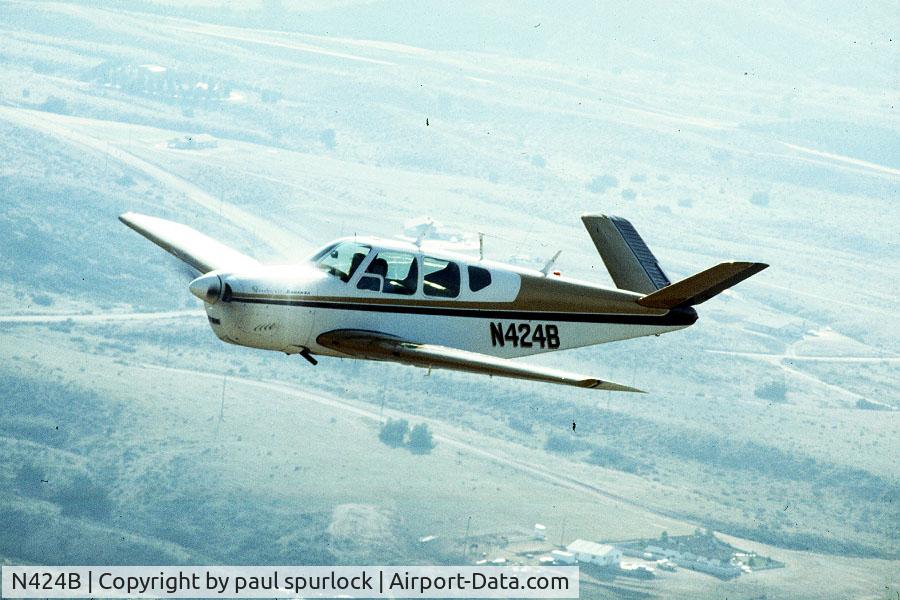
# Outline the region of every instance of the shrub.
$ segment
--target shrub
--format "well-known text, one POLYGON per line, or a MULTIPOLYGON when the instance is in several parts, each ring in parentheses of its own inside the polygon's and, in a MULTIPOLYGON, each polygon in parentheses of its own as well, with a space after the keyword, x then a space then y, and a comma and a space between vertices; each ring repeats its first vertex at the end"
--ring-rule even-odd
POLYGON ((32 294, 32 301, 36 304, 42 306, 50 306, 54 303, 52 297, 46 294, 41 293, 32 294))
POLYGON ((643 470, 640 462, 612 448, 606 447, 598 447, 593 449, 586 460, 592 464, 612 469, 632 473, 637 473, 643 470))
POLYGON ((92 480, 87 475, 81 474, 74 478, 71 484, 62 490, 55 499, 60 504, 63 515, 82 516, 98 519, 102 519, 108 516, 111 511, 112 504, 106 490, 92 480))
POLYGON ((618 179, 610 175, 601 175, 593 178, 586 186, 587 190, 594 193, 604 193, 607 189, 617 187, 619 184, 618 179))
POLYGON ((578 440, 570 435, 552 434, 547 439, 545 443, 545 450, 556 453, 560 453, 571 454, 583 449, 583 444, 578 440))
POLYGON ((766 400, 782 403, 786 401, 787 386, 783 380, 776 380, 757 385, 754 392, 757 397, 766 400))
POLYGON ((432 435, 426 423, 420 423, 412 428, 409 434, 408 446, 411 451, 417 454, 425 454, 431 451, 435 446, 432 435))
POLYGON ((327 149, 332 150, 336 148, 336 133, 334 129, 326 129, 321 132, 319 138, 321 142, 327 149))
POLYGON ((51 95, 40 105, 40 109, 49 112, 60 114, 69 114, 69 112, 66 101, 64 99, 51 95))
POLYGON ((398 447, 404 444, 409 427, 408 421, 404 419, 395 420, 390 418, 383 424, 378 438, 384 443, 393 447, 398 447))
POLYGON ((751 203, 757 206, 768 206, 769 202, 769 193, 762 191, 757 191, 752 194, 750 200, 751 203))
POLYGON ((16 476, 16 483, 20 492, 29 496, 39 496, 42 490, 41 486, 44 475, 44 469, 31 462, 25 462, 20 467, 16 476))
POLYGON ((265 103, 275 103, 282 99, 282 94, 279 92, 271 90, 263 90, 261 94, 261 100, 265 103))
POLYGON ((533 433, 533 427, 531 422, 515 415, 507 417, 507 423, 509 427, 519 432, 529 434, 533 433))

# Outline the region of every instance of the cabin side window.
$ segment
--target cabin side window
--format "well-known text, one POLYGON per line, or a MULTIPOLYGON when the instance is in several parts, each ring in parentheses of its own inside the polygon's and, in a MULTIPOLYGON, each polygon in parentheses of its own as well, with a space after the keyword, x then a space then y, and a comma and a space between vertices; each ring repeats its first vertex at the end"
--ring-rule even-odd
POLYGON ((459 295, 460 285, 460 269, 456 263, 437 258, 425 256, 423 260, 423 290, 425 295, 436 297, 455 298, 459 295))
POLYGON ((407 252, 387 251, 381 251, 372 261, 366 271, 357 284, 358 289, 373 291, 380 291, 384 293, 404 295, 414 295, 417 289, 418 279, 418 264, 415 255, 407 252))
POLYGON ((492 280, 490 271, 484 268, 475 266, 468 266, 469 287, 472 292, 480 291, 490 285, 492 280))
POLYGON ((354 273, 366 258, 371 250, 370 246, 353 242, 344 242, 318 253, 317 267, 344 282, 348 282, 352 277, 354 273))

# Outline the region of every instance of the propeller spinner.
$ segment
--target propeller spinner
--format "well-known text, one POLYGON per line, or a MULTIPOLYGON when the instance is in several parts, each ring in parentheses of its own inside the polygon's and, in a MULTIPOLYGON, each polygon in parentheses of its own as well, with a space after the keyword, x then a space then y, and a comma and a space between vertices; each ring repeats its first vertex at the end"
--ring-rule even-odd
POLYGON ((223 285, 221 278, 215 274, 205 274, 193 280, 189 285, 189 289, 192 294, 208 304, 214 304, 222 297, 223 285))

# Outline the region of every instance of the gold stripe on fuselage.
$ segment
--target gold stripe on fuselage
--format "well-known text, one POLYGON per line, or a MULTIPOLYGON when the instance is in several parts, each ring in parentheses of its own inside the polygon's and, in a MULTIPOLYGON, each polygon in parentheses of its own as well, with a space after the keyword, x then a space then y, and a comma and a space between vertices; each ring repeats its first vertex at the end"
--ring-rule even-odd
POLYGON ((400 295, 366 296, 327 296, 292 294, 272 294, 237 292, 240 299, 306 302, 320 302, 428 308, 445 308, 522 311, 590 314, 626 314, 652 316, 660 316, 666 314, 668 310, 641 306, 635 301, 642 296, 635 293, 596 287, 563 280, 522 275, 520 289, 515 299, 508 302, 484 302, 449 299, 424 299, 400 295))

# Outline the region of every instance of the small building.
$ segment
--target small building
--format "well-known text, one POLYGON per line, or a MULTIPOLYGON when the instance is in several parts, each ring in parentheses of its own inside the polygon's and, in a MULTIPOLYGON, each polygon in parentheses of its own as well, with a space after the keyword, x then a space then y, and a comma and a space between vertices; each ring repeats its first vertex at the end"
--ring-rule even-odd
POLYGON ((633 577, 646 578, 650 578, 655 577, 655 572, 653 568, 643 564, 626 563, 624 562, 619 564, 619 569, 625 574, 627 574, 633 577))
POLYGON ((575 564, 576 558, 574 554, 570 552, 566 551, 557 550, 553 550, 550 555, 556 563, 560 564, 564 564, 568 565, 575 564))
POLYGON ((673 562, 667 559, 661 559, 656 562, 659 569, 667 571, 673 572, 677 570, 677 565, 673 562))
POLYGON ((218 143, 216 139, 209 135, 205 134, 188 135, 178 138, 174 138, 168 141, 167 147, 171 149, 194 150, 201 149, 214 148, 218 147, 218 143))
POLYGON ((534 526, 533 535, 534 540, 546 540, 546 526, 537 522, 534 526))
POLYGON ((579 562, 593 564, 600 566, 614 566, 620 563, 622 556, 622 552, 618 549, 612 546, 578 539, 567 546, 567 550, 575 556, 579 562))

